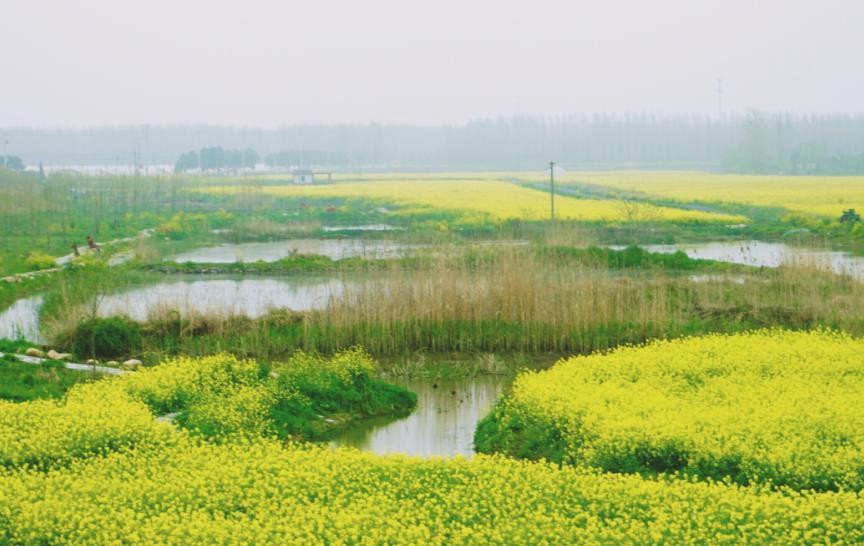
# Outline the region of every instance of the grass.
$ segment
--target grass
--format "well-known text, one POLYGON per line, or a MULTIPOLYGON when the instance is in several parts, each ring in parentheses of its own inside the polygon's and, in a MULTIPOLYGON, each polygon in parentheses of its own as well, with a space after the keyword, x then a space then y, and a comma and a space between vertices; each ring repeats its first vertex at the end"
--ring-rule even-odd
POLYGON ((41 364, 34 364, 19 362, 11 356, 0 360, 0 399, 19 402, 41 399, 59 399, 72 387, 77 384, 96 380, 102 377, 88 372, 68 370, 63 363, 59 362, 46 361, 41 364))
MULTIPOLYGON (((205 355, 224 350, 242 356, 274 360, 300 349, 327 354, 361 344, 378 357, 403 357, 421 353, 508 354, 581 354, 625 344, 711 332, 734 332, 763 327, 809 328, 822 325, 864 333, 864 321, 854 310, 864 305, 864 295, 857 281, 804 267, 787 267, 763 270, 691 260, 681 255, 655 255, 634 249, 611 251, 596 249, 575 250, 564 248, 501 247, 480 252, 467 248, 414 261, 391 261, 380 271, 350 284, 342 295, 330 299, 325 309, 305 312, 274 311, 255 319, 239 315, 186 313, 168 309, 141 324, 141 355, 150 360, 176 354, 205 355), (703 274, 699 281, 689 278, 695 273, 703 274)), ((69 333, 79 322, 71 321, 69 333)))

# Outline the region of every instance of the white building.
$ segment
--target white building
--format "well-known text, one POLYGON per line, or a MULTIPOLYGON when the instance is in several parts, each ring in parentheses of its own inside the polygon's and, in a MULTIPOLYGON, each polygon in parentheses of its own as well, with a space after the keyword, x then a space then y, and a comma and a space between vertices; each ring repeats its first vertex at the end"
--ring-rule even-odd
POLYGON ((293 184, 309 184, 314 183, 314 174, 312 170, 295 170, 292 172, 293 178, 293 184))

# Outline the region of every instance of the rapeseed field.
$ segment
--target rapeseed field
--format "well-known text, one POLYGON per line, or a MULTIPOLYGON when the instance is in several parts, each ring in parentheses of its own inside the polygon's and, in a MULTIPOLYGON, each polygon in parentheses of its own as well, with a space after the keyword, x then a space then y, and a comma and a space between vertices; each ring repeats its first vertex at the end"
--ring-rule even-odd
POLYGON ((837 218, 848 208, 864 211, 864 176, 798 176, 719 174, 715 173, 674 171, 611 171, 605 172, 568 173, 566 181, 594 184, 620 190, 643 193, 656 198, 670 199, 684 203, 696 202, 705 203, 728 203, 783 208, 793 212, 837 218))
MULTIPOLYGON (((437 210, 461 212, 461 222, 496 221, 513 219, 532 220, 546 220, 550 214, 550 197, 548 193, 528 188, 500 179, 467 178, 463 179, 421 179, 413 178, 398 180, 390 178, 376 181, 307 185, 262 185, 259 190, 268 195, 299 197, 344 197, 399 204, 405 206, 396 214, 409 215, 437 210)), ((606 199, 580 199, 558 194, 555 205, 557 218, 590 222, 621 222, 633 219, 622 202, 606 199)), ((705 222, 738 222, 743 219, 738 216, 644 204, 640 209, 638 221, 705 222)), ((210 192, 231 194, 250 190, 239 186, 211 187, 210 192)))
POLYGON ((530 455, 543 454, 575 466, 615 472, 648 474, 673 473, 704 479, 779 485, 799 490, 864 490, 864 429, 864 342, 833 331, 796 332, 775 330, 734 335, 715 335, 670 341, 656 341, 645 347, 631 347, 562 361, 548 371, 522 374, 514 384, 512 393, 480 427, 478 442, 488 450, 530 455))

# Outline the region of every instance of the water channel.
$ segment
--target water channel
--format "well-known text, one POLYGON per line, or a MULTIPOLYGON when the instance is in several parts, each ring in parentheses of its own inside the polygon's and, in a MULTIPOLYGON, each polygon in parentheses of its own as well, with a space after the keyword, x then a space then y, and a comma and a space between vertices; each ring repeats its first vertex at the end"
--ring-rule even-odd
POLYGON ((421 456, 469 456, 474 454, 473 438, 478 422, 487 415, 495 403, 512 383, 514 377, 501 375, 483 375, 478 377, 449 380, 428 379, 420 380, 393 380, 417 394, 417 408, 407 417, 396 419, 384 417, 360 421, 336 437, 331 444, 337 446, 348 446, 381 454, 394 453, 421 456))

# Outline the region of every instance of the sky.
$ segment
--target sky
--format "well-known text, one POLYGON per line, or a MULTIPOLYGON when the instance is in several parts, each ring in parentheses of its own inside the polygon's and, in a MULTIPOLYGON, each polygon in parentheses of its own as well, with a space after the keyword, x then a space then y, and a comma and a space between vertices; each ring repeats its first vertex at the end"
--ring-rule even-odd
POLYGON ((0 36, 3 65, 0 83, 0 127, 76 127, 112 124, 160 124, 205 123, 265 127, 304 123, 397 123, 431 125, 456 124, 480 118, 638 112, 718 114, 718 79, 722 79, 724 112, 756 110, 808 113, 864 113, 864 22, 864 0, 525 0, 137 0, 3 0, 0 36))

